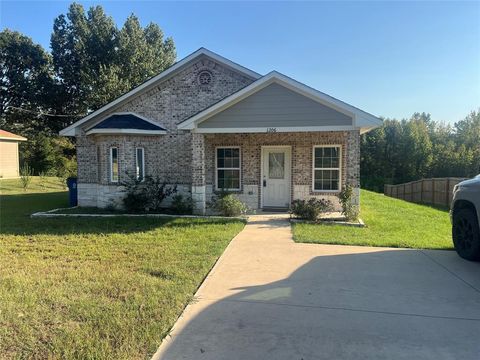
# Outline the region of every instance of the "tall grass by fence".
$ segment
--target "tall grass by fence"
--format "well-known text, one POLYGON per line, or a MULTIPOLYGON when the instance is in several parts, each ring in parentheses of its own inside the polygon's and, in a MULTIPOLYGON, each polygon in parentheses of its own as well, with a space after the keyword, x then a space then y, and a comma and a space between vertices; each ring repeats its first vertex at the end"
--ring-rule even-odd
POLYGON ((438 178, 424 179, 407 183, 394 185, 384 185, 384 195, 405 200, 411 202, 437 205, 446 206, 450 206, 454 186, 466 178, 456 178, 451 177, 447 178, 438 178))

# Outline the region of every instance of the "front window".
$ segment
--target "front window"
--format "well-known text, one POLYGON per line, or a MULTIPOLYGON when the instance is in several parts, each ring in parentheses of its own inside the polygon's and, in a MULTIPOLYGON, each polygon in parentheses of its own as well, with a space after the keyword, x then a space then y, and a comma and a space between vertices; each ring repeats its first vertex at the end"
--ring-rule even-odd
POLYGON ((144 175, 145 170, 144 159, 144 148, 136 148, 136 167, 135 169, 136 179, 140 181, 143 181, 145 174, 144 175))
POLYGON ((118 182, 119 180, 119 171, 118 152, 118 148, 114 147, 110 148, 110 181, 113 182, 118 182))
POLYGON ((340 146, 315 146, 313 153, 314 157, 313 162, 313 191, 340 191, 341 155, 341 150, 340 146))
POLYGON ((224 189, 225 190, 240 190, 240 147, 223 147, 216 149, 216 186, 218 190, 224 189))

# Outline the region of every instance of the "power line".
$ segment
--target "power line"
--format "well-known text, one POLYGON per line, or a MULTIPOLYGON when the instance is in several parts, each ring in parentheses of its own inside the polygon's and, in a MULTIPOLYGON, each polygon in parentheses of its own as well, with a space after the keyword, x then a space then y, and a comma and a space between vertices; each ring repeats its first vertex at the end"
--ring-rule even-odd
POLYGON ((38 112, 31 110, 13 106, 8 106, 7 105, 6 110, 10 108, 30 113, 41 116, 58 117, 82 117, 86 115, 74 115, 58 114, 54 114, 42 112, 38 112))

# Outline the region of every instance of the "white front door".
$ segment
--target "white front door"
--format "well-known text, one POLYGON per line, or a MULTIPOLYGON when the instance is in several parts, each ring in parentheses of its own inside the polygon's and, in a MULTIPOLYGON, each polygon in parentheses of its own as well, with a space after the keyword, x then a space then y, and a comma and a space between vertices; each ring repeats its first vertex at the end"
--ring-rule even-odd
POLYGON ((262 161, 263 165, 262 172, 262 187, 263 207, 277 207, 284 208, 288 207, 290 203, 291 165, 291 147, 285 147, 262 147, 262 161))

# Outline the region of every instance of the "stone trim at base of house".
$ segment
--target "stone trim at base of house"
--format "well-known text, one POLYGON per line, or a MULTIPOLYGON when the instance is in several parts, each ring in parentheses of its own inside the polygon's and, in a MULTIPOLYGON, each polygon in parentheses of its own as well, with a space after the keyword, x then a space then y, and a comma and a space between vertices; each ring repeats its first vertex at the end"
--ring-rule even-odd
MULTIPOLYGON (((121 186, 84 183, 77 184, 78 194, 78 206, 85 207, 92 207, 105 208, 112 205, 119 209, 123 208, 122 200, 124 196, 123 187, 121 186)), ((177 185, 177 194, 181 194, 187 197, 191 196, 193 201, 194 209, 194 214, 201 215, 209 214, 207 205, 213 198, 215 193, 212 185, 201 186, 177 185)), ((246 204, 249 209, 254 210, 259 210, 259 198, 260 194, 258 185, 245 185, 242 192, 234 194, 238 199, 246 204)), ((308 199, 312 197, 309 185, 293 185, 293 199, 308 199)), ((335 209, 337 210, 341 209, 337 194, 322 194, 314 196, 332 201, 335 209)), ((360 193, 358 188, 355 188, 354 204, 358 205, 360 193)), ((171 198, 165 199, 165 206, 170 206, 171 198)))
POLYGON ((206 201, 207 203, 206 194, 206 190, 204 185, 200 185, 202 186, 192 186, 191 195, 192 193, 193 206, 193 210, 194 214, 203 215, 206 213, 206 201))
MULTIPOLYGON (((91 183, 77 183, 78 201, 78 206, 85 207, 92 207, 105 208, 112 205, 120 209, 124 208, 122 200, 125 195, 123 191, 123 186, 113 185, 107 185, 91 183)), ((182 185, 177 185, 177 194, 181 194, 185 196, 190 196, 190 186, 181 184, 182 185)), ((171 201, 171 197, 164 200, 165 206, 169 206, 171 201)), ((169 184, 169 186, 173 186, 173 184, 169 184)))

